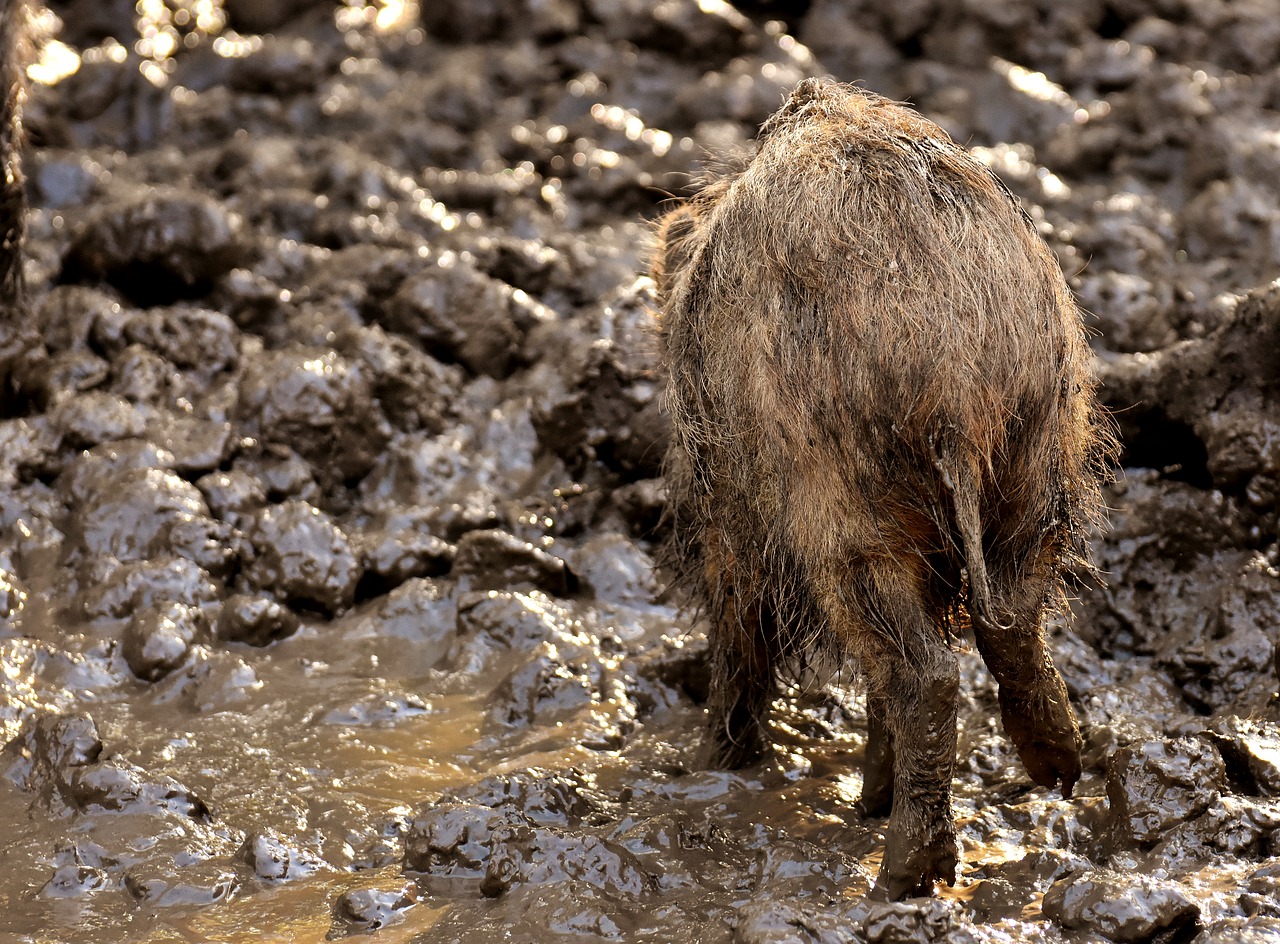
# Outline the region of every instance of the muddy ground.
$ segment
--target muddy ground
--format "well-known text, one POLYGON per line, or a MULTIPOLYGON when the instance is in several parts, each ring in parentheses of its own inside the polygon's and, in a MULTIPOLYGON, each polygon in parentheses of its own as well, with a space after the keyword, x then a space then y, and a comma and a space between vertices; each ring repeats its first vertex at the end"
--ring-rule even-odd
POLYGON ((1273 0, 801 0, 727 5, 717 0, 495 0, 341 5, 305 0, 68 0, 41 14, 44 46, 29 104, 30 294, 46 352, 23 365, 29 398, 0 420, 0 933, 4 941, 317 941, 375 930, 380 941, 1019 942, 1280 940, 1280 730, 1277 704, 1280 284, 1280 142, 1280 14, 1273 0), (653 374, 652 286, 643 275, 647 226, 667 194, 686 193, 705 156, 742 148, 796 80, 825 72, 913 102, 1003 177, 1044 231, 1096 329, 1097 363, 1126 444, 1109 534, 1094 545, 1107 585, 1079 585, 1074 630, 1054 629, 1056 655, 1085 727, 1085 775, 1072 801, 1031 785, 999 728, 994 686, 975 654, 965 650, 956 805, 964 866, 956 889, 894 906, 867 902, 884 823, 856 812, 866 722, 851 673, 817 673, 777 707, 775 760, 735 774, 701 768, 702 632, 653 575, 665 430, 653 374))

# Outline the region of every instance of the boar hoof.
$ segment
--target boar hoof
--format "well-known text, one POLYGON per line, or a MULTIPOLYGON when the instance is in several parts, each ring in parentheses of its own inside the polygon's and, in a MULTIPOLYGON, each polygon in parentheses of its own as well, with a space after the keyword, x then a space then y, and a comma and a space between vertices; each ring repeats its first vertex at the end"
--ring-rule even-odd
POLYGON ((941 835, 934 836, 930 842, 912 842, 891 827, 886 833, 886 848, 883 863, 871 896, 877 900, 897 901, 907 897, 932 896, 936 881, 941 881, 953 886, 959 858, 953 831, 949 829, 941 835))

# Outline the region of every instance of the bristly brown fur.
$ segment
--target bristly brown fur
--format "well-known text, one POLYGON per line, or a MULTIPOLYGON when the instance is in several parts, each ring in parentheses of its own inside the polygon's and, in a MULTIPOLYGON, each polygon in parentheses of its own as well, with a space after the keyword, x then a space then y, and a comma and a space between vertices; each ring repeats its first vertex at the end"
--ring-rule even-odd
POLYGON ((26 66, 30 57, 30 12, 26 0, 0 0, 0 99, 0 272, 0 416, 10 415, 26 397, 22 382, 23 376, 33 376, 43 358, 43 347, 38 334, 28 317, 23 274, 26 199, 21 157, 23 145, 22 108, 26 87, 26 66))
MULTIPOLYGON (((1097 405, 1081 317, 1053 256, 1005 187, 935 126, 907 108, 851 86, 806 79, 761 130, 754 159, 717 179, 660 221, 655 262, 673 439, 666 466, 673 558, 712 621, 712 737, 722 760, 744 763, 761 750, 774 673, 789 654, 826 644, 860 658, 897 747, 899 788, 949 796, 949 778, 911 759, 917 753, 950 770, 944 742, 954 743, 954 699, 925 747, 915 744, 917 717, 954 688, 955 665, 945 640, 956 624, 972 623, 981 653, 1000 682, 1006 727, 1034 778, 1070 787, 1078 773, 1078 730, 1059 677, 1044 647, 1042 621, 1062 601, 1064 572, 1085 562, 1085 535, 1101 518, 1100 486, 1116 448, 1109 424, 1097 405)), ((931 847, 933 858, 886 857, 892 893, 946 875, 949 822, 927 804, 895 815, 896 830, 931 847)))
POLYGON ((26 81, 25 74, 27 22, 28 12, 25 0, 0 0, 0 81, 4 81, 0 101, 0 160, 3 164, 0 180, 0 305, 9 310, 21 302, 23 288, 21 260, 22 237, 25 231, 25 194, 21 168, 22 130, 22 102, 25 95, 26 81))

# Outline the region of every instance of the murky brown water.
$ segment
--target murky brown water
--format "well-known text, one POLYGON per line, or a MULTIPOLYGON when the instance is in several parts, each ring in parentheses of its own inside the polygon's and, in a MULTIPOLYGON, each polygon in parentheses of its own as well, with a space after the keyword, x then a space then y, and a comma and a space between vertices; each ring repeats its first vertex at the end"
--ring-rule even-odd
POLYGON ((28 393, 0 418, 0 805, 0 939, 19 941, 319 941, 375 928, 378 941, 1268 941, 1280 939, 1280 737, 1276 671, 1280 447, 1280 195, 1278 26, 1271 4, 1065 3, 743 4, 596 0, 459 4, 69 0, 40 15, 45 41, 29 103, 31 215, 27 273, 46 352, 12 366, 28 393), (1055 630, 1055 653, 1085 728, 1085 774, 1072 801, 1031 786, 1000 728, 994 687, 976 655, 965 650, 956 808, 964 866, 956 888, 894 906, 869 902, 884 824, 856 812, 866 719, 849 667, 818 668, 775 711, 776 758, 740 773, 702 768, 703 635, 652 574, 666 428, 656 403, 645 229, 665 192, 682 192, 702 155, 741 147, 799 78, 825 71, 913 101, 1001 175, 1040 224, 1098 327, 1099 368, 1125 438, 1127 474, 1112 490, 1113 529, 1095 548, 1108 585, 1079 588, 1074 631, 1055 630))

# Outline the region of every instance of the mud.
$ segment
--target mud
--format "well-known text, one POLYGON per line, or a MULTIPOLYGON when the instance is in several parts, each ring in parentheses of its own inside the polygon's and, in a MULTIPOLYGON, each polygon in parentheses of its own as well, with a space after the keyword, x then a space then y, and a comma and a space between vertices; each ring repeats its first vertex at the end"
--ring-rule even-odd
POLYGON ((753 3, 629 0, 342 5, 320 1, 135 4, 67 1, 40 16, 43 49, 27 109, 30 303, 47 351, 0 422, 0 816, 0 937, 20 941, 314 941, 366 933, 406 941, 1253 941, 1280 936, 1280 710, 1277 706, 1280 289, 1277 117, 1276 17, 1270 3, 753 3), (961 647, 960 761, 953 790, 964 869, 955 890, 890 906, 865 900, 881 858, 883 821, 856 812, 867 726, 857 679, 821 665, 775 711, 773 759, 734 774, 700 767, 706 677, 703 628, 653 573, 666 428, 657 404, 646 228, 667 194, 687 192, 705 154, 743 147, 798 79, 826 72, 911 101, 990 166, 1023 201, 1091 314, 1104 396, 1123 432, 1125 474, 1108 493, 1113 529, 1093 547, 1107 583, 1077 585, 1073 633, 1054 632, 1053 649, 1083 724, 1085 772, 1072 801, 1030 785, 1000 729, 995 688, 975 653, 961 647))

